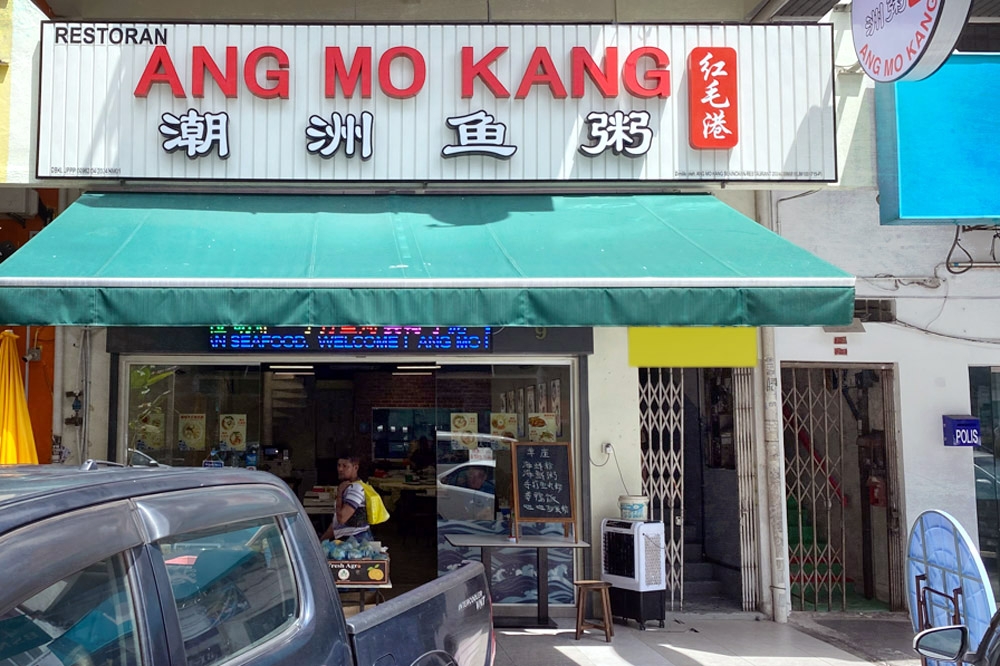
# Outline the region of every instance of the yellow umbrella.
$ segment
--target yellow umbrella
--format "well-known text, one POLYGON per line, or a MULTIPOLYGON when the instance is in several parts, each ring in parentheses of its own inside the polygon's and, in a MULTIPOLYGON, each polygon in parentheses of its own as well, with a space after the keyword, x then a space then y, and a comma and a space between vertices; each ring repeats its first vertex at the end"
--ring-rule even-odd
POLYGON ((0 464, 38 463, 37 454, 19 365, 20 361, 16 344, 17 337, 10 329, 0 333, 0 464))

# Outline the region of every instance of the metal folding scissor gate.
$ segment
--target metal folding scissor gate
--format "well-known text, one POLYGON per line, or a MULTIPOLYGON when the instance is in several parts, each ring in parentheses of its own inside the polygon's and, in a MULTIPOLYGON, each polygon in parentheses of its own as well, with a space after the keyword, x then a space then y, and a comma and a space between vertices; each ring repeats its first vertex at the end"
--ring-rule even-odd
POLYGON ((664 523, 666 547, 666 584, 672 610, 683 607, 683 567, 684 525, 683 500, 684 492, 683 473, 684 469, 683 406, 683 373, 682 369, 657 368, 639 368, 641 442, 644 471, 643 493, 650 497, 652 517, 664 523))
POLYGON ((781 371, 788 522, 789 565, 793 609, 799 610, 846 610, 846 577, 844 569, 845 535, 844 495, 840 483, 844 458, 844 406, 840 391, 826 384, 824 368, 783 366, 781 371))
POLYGON ((738 477, 742 605, 744 611, 757 610, 760 590, 760 550, 759 546, 756 459, 753 437, 754 430, 753 389, 753 368, 734 368, 733 373, 734 395, 734 435, 736 447, 736 468, 738 477))
MULTIPOLYGON (((684 527, 684 382, 682 369, 656 368, 640 368, 640 416, 644 478, 643 493, 650 497, 652 518, 663 521, 665 527, 667 583, 672 609, 683 609, 684 527)), ((760 592, 760 562, 758 528, 756 459, 753 440, 754 426, 752 368, 733 368, 736 463, 738 474, 742 606, 744 610, 756 610, 760 592)))

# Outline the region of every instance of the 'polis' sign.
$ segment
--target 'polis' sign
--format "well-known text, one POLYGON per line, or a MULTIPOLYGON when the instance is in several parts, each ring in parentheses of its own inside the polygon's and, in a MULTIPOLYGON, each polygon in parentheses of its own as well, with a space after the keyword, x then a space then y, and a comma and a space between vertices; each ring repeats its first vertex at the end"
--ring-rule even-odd
POLYGON ((574 181, 831 181, 836 179, 831 26, 625 25, 304 25, 45 22, 43 29, 37 177, 65 179, 156 179, 338 182, 574 181))
POLYGON ((980 421, 977 417, 964 415, 942 415, 944 445, 948 447, 959 447, 970 446, 977 447, 981 445, 981 430, 980 421))
POLYGON ((900 80, 921 80, 933 74, 944 62, 951 53, 967 20, 973 0, 852 0, 852 30, 855 47, 861 66, 870 77, 879 82, 890 82, 900 80))

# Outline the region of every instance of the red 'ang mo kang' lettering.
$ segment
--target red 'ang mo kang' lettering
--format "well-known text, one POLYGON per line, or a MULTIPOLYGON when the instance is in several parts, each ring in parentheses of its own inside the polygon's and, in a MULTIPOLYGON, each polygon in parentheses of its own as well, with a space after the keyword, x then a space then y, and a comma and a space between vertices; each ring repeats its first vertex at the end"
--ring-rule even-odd
MULTIPOLYGON (((266 99, 278 98, 287 99, 289 95, 289 58, 282 49, 272 46, 262 46, 252 50, 247 56, 243 64, 243 80, 248 91, 255 96, 266 99), (268 86, 259 80, 258 67, 265 60, 276 63, 276 67, 264 70, 264 79, 268 86)), ((226 48, 224 72, 204 46, 194 46, 192 50, 191 90, 194 97, 204 97, 206 74, 215 82, 226 97, 236 97, 239 66, 238 49, 230 46, 226 48)), ((186 97, 183 84, 166 46, 158 45, 154 49, 134 91, 135 97, 147 97, 153 85, 164 84, 169 86, 174 97, 181 98, 186 97)))
MULTIPOLYGON (((670 85, 669 56, 658 47, 646 46, 631 51, 621 69, 621 82, 628 93, 639 98, 670 97, 670 85)), ((619 93, 618 49, 614 47, 605 48, 603 66, 599 65, 587 49, 579 46, 570 49, 570 96, 574 98, 584 97, 586 76, 605 98, 616 97, 619 93)), ((461 92, 463 99, 473 96, 477 79, 496 98, 510 98, 510 91, 491 68, 509 49, 505 46, 497 46, 477 60, 474 47, 464 46, 461 50, 461 92)), ((526 98, 534 86, 546 86, 554 99, 564 99, 567 95, 566 87, 554 61, 546 47, 536 47, 533 52, 517 87, 515 97, 519 99, 526 98)))

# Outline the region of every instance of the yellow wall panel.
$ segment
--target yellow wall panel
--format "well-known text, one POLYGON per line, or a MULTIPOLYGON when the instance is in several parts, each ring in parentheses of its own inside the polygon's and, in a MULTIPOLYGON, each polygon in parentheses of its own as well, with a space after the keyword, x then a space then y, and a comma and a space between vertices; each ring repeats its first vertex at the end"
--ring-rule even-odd
POLYGON ((757 328, 745 327, 634 327, 628 329, 629 362, 632 367, 752 367, 756 365, 757 355, 757 328))
MULTIPOLYGON (((12 51, 13 15, 15 2, 0 3, 0 60, 4 61, 0 66, 0 182, 7 182, 7 173, 10 131, 10 113, 11 93, 10 60, 12 51)), ((30 67, 30 62, 22 65, 30 67)))

